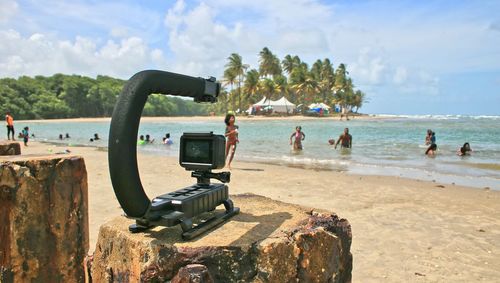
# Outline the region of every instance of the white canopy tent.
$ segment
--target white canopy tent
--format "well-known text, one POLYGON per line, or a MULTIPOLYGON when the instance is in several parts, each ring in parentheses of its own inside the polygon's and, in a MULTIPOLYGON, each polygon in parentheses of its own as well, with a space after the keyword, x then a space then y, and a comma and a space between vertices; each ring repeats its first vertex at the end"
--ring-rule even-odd
POLYGON ((265 95, 260 101, 252 105, 255 106, 266 106, 270 105, 271 101, 271 100, 266 99, 265 95))
POLYGON ((295 104, 294 104, 289 101, 288 101, 284 96, 279 99, 275 101, 271 101, 270 105, 273 107, 274 112, 287 113, 292 113, 296 107, 295 104))
POLYGON ((268 99, 267 100, 265 96, 258 102, 252 105, 255 107, 257 106, 264 107, 272 107, 273 111, 273 112, 284 113, 292 113, 296 107, 296 105, 287 100, 284 96, 279 99, 275 101, 268 99))

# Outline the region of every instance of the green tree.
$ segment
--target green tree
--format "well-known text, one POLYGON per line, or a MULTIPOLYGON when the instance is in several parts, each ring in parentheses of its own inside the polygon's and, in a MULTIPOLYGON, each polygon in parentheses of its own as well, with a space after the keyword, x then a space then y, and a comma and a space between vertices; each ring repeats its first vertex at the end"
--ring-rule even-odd
POLYGON ((274 76, 281 75, 282 71, 279 59, 266 47, 264 47, 262 51, 259 54, 259 72, 262 77, 274 76))
POLYGON ((272 99, 274 95, 276 92, 276 87, 275 83, 272 79, 268 78, 263 78, 265 79, 260 80, 259 85, 259 89, 264 95, 268 100, 272 99))
POLYGON ((294 69, 300 66, 301 62, 300 58, 297 56, 286 55, 282 61, 283 70, 290 76, 294 69))
POLYGON ((259 73, 256 69, 252 69, 246 73, 246 77, 243 88, 246 94, 246 100, 251 104, 257 103, 257 99, 255 97, 258 91, 259 83, 259 73))
POLYGON ((358 111, 366 101, 366 97, 365 93, 360 90, 356 90, 353 97, 352 106, 357 108, 356 109, 355 112, 357 113, 358 111))
POLYGON ((223 84, 223 85, 228 86, 229 84, 230 88, 230 89, 228 93, 228 100, 232 101, 231 102, 232 109, 234 112, 235 108, 235 101, 233 97, 233 86, 236 80, 237 76, 231 69, 225 69, 224 73, 223 84))
POLYGON ((67 117, 71 110, 63 101, 59 100, 56 96, 51 93, 44 91, 38 96, 37 101, 33 105, 33 110, 35 114, 36 118, 45 118, 49 119, 58 118, 63 118, 67 117))
POLYGON ((323 62, 322 61, 321 78, 319 84, 320 93, 322 96, 322 100, 324 103, 331 104, 333 99, 333 95, 332 97, 333 92, 332 90, 335 84, 335 75, 334 71, 333 66, 328 58, 325 58, 323 62))
POLYGON ((227 58, 229 62, 225 65, 226 69, 225 74, 227 70, 227 72, 230 73, 236 77, 238 84, 237 91, 238 89, 238 106, 240 111, 242 110, 241 101, 241 86, 246 70, 249 66, 249 65, 243 63, 242 57, 238 54, 237 53, 233 53, 227 58))

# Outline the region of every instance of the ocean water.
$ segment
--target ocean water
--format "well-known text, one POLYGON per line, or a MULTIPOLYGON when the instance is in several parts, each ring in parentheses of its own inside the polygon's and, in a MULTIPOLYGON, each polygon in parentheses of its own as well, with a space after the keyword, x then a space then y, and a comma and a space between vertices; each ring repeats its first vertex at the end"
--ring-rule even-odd
MULTIPOLYGON (((353 119, 349 121, 329 120, 324 119, 297 121, 281 120, 237 119, 236 123, 239 127, 239 143, 235 157, 235 161, 250 161, 321 170, 343 171, 347 173, 397 176, 484 188, 500 190, 500 116, 429 116, 402 116, 378 115, 388 119, 353 119), (326 142, 332 138, 337 138, 347 126, 353 138, 353 148, 349 150, 335 149, 326 142), (297 125, 301 125, 306 137, 303 142, 304 150, 298 154, 290 150, 289 139, 297 125), (428 157, 424 155, 425 150, 424 141, 427 129, 432 129, 437 135, 438 154, 434 157, 428 157), (469 142, 473 151, 471 156, 462 157, 456 156, 456 150, 465 142, 469 142)), ((74 145, 106 147, 109 130, 109 122, 36 122, 24 123, 20 120, 16 125, 17 129, 28 125, 38 141, 74 145), (88 140, 97 132, 102 139, 94 143, 88 140), (58 135, 70 133, 71 139, 58 140, 58 135)), ((139 148, 140 153, 178 156, 179 148, 179 139, 183 132, 212 131, 217 134, 223 134, 225 127, 222 117, 220 122, 185 121, 165 122, 141 122, 139 134, 150 134, 157 142, 139 148), (175 141, 171 147, 160 144, 161 139, 168 132, 175 141)))

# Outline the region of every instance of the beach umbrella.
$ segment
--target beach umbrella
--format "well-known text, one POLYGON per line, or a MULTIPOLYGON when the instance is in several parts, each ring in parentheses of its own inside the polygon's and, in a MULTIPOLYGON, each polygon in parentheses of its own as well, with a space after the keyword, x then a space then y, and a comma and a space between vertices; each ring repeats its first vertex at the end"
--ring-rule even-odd
POLYGON ((318 105, 317 103, 317 107, 324 109, 330 109, 331 107, 323 103, 319 103, 318 105))
POLYGON ((319 104, 315 103, 313 103, 309 105, 308 108, 310 109, 317 108, 319 104))

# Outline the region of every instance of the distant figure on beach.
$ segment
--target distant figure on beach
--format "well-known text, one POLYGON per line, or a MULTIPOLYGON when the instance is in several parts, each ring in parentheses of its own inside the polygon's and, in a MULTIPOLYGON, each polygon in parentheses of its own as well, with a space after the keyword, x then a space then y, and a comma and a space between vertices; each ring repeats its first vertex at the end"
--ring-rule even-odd
POLYGON ((95 133, 94 136, 93 140, 94 138, 94 141, 100 140, 100 139, 97 133, 95 133))
POLYGON ((64 138, 62 134, 60 134, 59 137, 60 140, 63 140, 64 138))
POLYGON ((154 141, 154 139, 151 139, 150 135, 148 133, 146 136, 145 143, 153 143, 154 141))
POLYGON ((146 142, 144 138, 144 135, 140 135, 139 139, 137 143, 137 145, 142 145, 146 144, 146 142))
POLYGON ((24 144, 26 146, 28 146, 29 132, 29 127, 24 127, 24 128, 21 133, 22 133, 24 144))
POLYGON ((228 164, 228 168, 231 169, 231 163, 234 157, 235 152, 237 145, 238 142, 239 144, 238 133, 238 126, 235 125, 235 118, 234 114, 227 114, 224 121, 226 125, 225 134, 226 139, 227 137, 225 153, 226 153, 226 161, 228 156, 230 153, 230 158, 228 164))
POLYGON ((434 156, 436 153, 437 149, 437 145, 434 143, 432 143, 427 149, 425 153, 426 155, 430 156, 434 156))
POLYGON ((290 145, 292 145, 292 138, 293 140, 293 150, 301 150, 303 149, 302 144, 301 142, 305 139, 305 135, 301 130, 301 126, 296 126, 295 132, 292 133, 290 137, 290 145))
POLYGON ((70 138, 69 133, 66 133, 65 136, 66 139, 69 139, 70 138))
POLYGON ((7 132, 8 140, 10 140, 10 133, 12 133, 12 139, 14 142, 15 138, 14 133, 15 135, 14 128, 14 121, 13 117, 9 111, 7 111, 5 117, 7 125, 7 132))
POLYGON ((470 149, 470 145, 467 141, 462 147, 457 150, 457 155, 462 156, 466 155, 470 155, 470 154, 472 151, 471 147, 470 149))
POLYGON ((427 132, 425 139, 425 145, 429 145, 431 144, 432 130, 430 129, 428 129, 427 132))
POLYGON ((335 144, 334 148, 336 149, 338 144, 340 143, 341 144, 341 148, 352 148, 352 135, 349 134, 349 129, 347 128, 345 128, 343 134, 340 135, 339 138, 335 144))
POLYGON ((341 121, 345 114, 346 120, 349 120, 348 116, 348 112, 346 108, 344 107, 342 107, 340 118, 341 121))
POLYGON ((163 141, 163 142, 165 145, 169 145, 173 144, 173 142, 170 138, 170 133, 167 133, 163 141))

